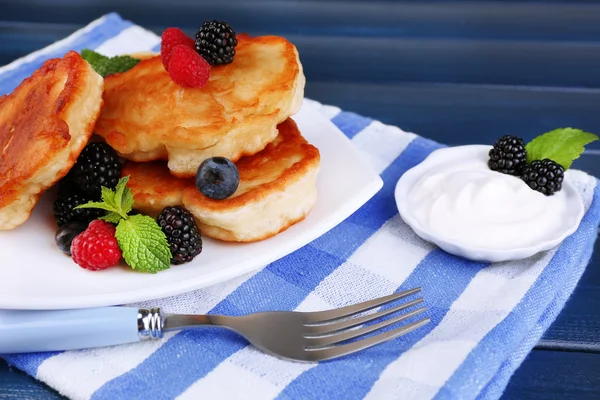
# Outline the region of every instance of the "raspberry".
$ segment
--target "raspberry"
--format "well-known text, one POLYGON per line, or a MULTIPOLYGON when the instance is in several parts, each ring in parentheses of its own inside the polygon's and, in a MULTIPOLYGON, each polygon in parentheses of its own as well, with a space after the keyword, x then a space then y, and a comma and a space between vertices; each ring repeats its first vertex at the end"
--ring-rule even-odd
POLYGON ((184 45, 178 45, 173 48, 169 64, 168 71, 174 82, 181 86, 193 88, 200 88, 208 81, 210 74, 210 66, 207 61, 191 48, 184 45))
POLYGON ((115 237, 115 227, 107 222, 99 220, 94 220, 88 226, 86 230, 74 238, 71 247, 72 259, 81 267, 92 271, 101 270, 117 265, 122 255, 115 237))
POLYGON ((162 33, 161 52, 161 59, 164 66, 167 71, 168 69, 169 61, 170 61, 173 48, 178 45, 184 45, 193 49, 195 44, 194 40, 186 35, 181 29, 177 28, 168 28, 162 33))

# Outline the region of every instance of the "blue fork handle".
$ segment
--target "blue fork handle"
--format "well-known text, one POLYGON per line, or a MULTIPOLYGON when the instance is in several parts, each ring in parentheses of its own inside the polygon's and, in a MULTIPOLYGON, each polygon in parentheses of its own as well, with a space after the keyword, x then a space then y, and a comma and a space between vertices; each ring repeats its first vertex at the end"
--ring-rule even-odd
POLYGON ((140 311, 136 308, 126 307, 104 307, 83 309, 40 311, 18 310, 0 310, 0 354, 69 350, 107 346, 135 342, 141 340, 138 331, 138 315, 140 311))

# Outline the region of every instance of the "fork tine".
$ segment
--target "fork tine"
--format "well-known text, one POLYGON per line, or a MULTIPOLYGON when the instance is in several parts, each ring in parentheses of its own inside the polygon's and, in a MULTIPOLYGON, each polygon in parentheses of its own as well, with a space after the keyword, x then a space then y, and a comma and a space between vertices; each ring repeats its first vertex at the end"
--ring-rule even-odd
POLYGON ((307 323, 322 323, 331 321, 337 319, 352 316, 359 313, 370 310, 377 307, 411 295, 419 292, 422 288, 416 288, 393 294, 379 298, 348 306, 336 309, 330 310, 304 313, 308 319, 307 323))
POLYGON ((393 330, 385 332, 375 336, 348 344, 321 349, 313 350, 305 350, 305 359, 308 361, 322 361, 336 358, 363 350, 368 348, 402 336, 423 326, 430 322, 430 318, 425 318, 420 320, 393 330))
POLYGON ((359 317, 338 322, 333 321, 333 322, 327 324, 313 325, 305 325, 305 336, 330 334, 353 327, 361 325, 372 320, 380 318, 408 308, 423 302, 422 297, 404 304, 399 305, 383 311, 359 317))
POLYGON ((427 309, 423 307, 402 315, 368 326, 359 329, 346 331, 330 336, 314 338, 305 338, 305 343, 307 347, 321 347, 328 346, 348 340, 353 339, 378 330, 402 321, 419 314, 427 309))

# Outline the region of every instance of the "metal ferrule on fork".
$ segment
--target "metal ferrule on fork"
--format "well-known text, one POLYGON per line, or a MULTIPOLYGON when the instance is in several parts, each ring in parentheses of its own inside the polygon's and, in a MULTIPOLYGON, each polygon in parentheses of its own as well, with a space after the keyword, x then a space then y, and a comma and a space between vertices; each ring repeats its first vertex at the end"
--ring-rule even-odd
POLYGON ((165 315, 160 308, 152 308, 150 309, 139 309, 137 318, 138 334, 140 340, 158 339, 163 337, 163 329, 165 322, 165 315))

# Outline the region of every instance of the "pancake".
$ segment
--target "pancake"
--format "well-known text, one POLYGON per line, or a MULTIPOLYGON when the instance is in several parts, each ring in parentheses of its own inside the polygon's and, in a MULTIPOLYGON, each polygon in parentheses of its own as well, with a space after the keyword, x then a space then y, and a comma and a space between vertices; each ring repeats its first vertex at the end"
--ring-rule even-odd
POLYGON ((71 51, 61 59, 52 59, 47 61, 28 78, 23 81, 11 94, 0 97, 0 230, 12 229, 24 223, 29 217, 42 192, 49 188, 69 172, 91 135, 102 105, 103 80, 78 53, 71 51))
POLYGON ((317 197, 316 182, 320 161, 319 151, 302 137, 293 119, 289 119, 278 126, 278 137, 263 150, 255 155, 242 158, 236 164, 240 174, 240 183, 236 192, 230 197, 224 200, 214 200, 206 197, 197 190, 194 178, 183 179, 172 177, 165 162, 142 163, 126 162, 122 172, 123 176, 131 176, 128 185, 134 194, 135 208, 151 215, 156 215, 166 206, 182 205, 193 214, 203 235, 226 241, 249 242, 261 240, 273 236, 306 217, 314 205, 317 197))
POLYGON ((299 110, 303 97, 305 80, 296 48, 284 38, 274 36, 252 37, 241 33, 238 37, 235 60, 229 65, 212 67, 210 80, 203 88, 185 88, 175 84, 163 67, 160 56, 146 57, 133 68, 126 72, 109 76, 105 80, 104 106, 96 130, 121 156, 132 161, 143 162, 162 159, 167 161, 172 174, 179 177, 194 177, 199 165, 204 159, 215 156, 227 157, 235 162, 243 156, 256 154, 277 136, 277 125, 299 110))

